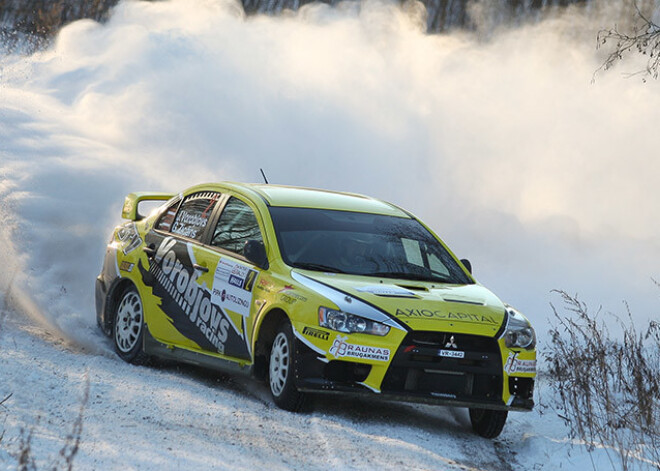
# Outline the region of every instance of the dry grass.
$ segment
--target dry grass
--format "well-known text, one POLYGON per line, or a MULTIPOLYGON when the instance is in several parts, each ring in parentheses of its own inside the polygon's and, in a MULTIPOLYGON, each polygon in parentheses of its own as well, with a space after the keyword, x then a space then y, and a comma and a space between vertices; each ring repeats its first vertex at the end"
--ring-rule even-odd
MULTIPOLYGON (((79 450, 83 429, 84 413, 88 403, 90 384, 88 375, 86 375, 84 391, 80 403, 78 413, 70 431, 64 439, 64 443, 58 454, 46 468, 52 471, 72 471, 75 457, 79 450)), ((34 426, 27 430, 21 427, 18 450, 15 455, 17 460, 17 471, 37 471, 38 469, 36 462, 32 445, 32 439, 34 431, 34 426)), ((5 412, 6 408, 3 404, 11 397, 11 393, 0 402, 0 406, 5 412)), ((0 436, 0 443, 4 435, 4 430, 0 436)))
POLYGON ((625 322, 612 315, 604 316, 600 310, 592 314, 586 305, 576 297, 559 290, 564 304, 564 313, 560 314, 553 305, 553 310, 557 325, 550 330, 551 342, 546 357, 551 365, 550 372, 558 390, 565 420, 570 424, 572 437, 582 440, 594 447, 600 444, 604 445, 613 469, 632 470, 642 466, 646 470, 650 464, 660 470, 660 325, 653 321, 643 326, 636 326, 628 310, 625 322), (617 331, 620 335, 612 335, 608 326, 617 331))

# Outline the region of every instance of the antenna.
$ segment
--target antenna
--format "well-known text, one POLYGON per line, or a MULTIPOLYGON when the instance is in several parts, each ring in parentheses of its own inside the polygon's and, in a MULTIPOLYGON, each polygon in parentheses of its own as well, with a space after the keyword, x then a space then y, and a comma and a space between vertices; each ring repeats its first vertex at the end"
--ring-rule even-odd
POLYGON ((268 184, 269 183, 264 172, 262 168, 260 168, 260 170, 266 184, 268 184))

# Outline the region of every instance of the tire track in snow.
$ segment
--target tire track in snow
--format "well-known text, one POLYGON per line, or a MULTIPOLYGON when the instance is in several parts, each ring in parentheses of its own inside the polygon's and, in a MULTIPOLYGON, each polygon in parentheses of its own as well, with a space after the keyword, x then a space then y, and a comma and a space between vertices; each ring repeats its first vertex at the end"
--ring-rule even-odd
POLYGON ((323 430, 320 424, 320 419, 317 417, 312 417, 310 420, 312 427, 313 437, 320 445, 320 447, 328 458, 329 464, 335 469, 346 469, 342 462, 329 444, 329 440, 327 439, 327 435, 323 430))

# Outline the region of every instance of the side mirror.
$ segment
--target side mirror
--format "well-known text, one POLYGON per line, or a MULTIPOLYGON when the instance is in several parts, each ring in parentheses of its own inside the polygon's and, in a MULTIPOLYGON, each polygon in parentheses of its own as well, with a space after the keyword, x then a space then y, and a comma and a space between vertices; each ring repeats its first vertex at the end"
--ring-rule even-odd
POLYGON ((461 262, 468 271, 471 275, 472 273, 472 267, 471 262, 467 259, 460 259, 461 262))
POLYGON ((245 244, 243 251, 244 257, 249 261, 260 268, 264 269, 268 269, 268 260, 263 242, 256 240, 248 240, 245 244))

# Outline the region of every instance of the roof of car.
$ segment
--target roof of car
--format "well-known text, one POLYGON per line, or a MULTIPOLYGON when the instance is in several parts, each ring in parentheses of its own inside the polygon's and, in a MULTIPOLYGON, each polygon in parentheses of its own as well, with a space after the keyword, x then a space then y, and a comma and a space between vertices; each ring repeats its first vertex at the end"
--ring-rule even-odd
POLYGON ((232 186, 236 189, 250 190, 265 200, 270 206, 312 208, 351 211, 386 215, 409 218, 409 214, 400 208, 384 201, 358 194, 317 189, 281 185, 265 184, 231 183, 226 185, 232 186))

